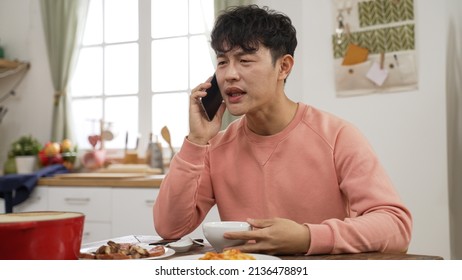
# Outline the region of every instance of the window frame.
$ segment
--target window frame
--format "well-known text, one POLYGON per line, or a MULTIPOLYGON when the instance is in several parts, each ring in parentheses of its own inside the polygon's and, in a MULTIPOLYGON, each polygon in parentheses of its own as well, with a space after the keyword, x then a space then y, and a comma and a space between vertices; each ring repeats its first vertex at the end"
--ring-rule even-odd
MULTIPOLYGON (((189 93, 191 90, 191 66, 190 62, 191 58, 191 47, 190 38, 196 36, 203 34, 207 35, 207 29, 202 33, 190 33, 188 19, 188 33, 185 35, 172 36, 167 38, 176 38, 185 37, 188 41, 187 53, 188 75, 187 80, 188 84, 186 89, 179 89, 172 91, 164 91, 154 92, 152 89, 152 68, 151 64, 152 60, 152 42, 156 40, 163 40, 164 38, 153 38, 151 30, 151 0, 138 0, 138 40, 132 41, 112 43, 101 42, 101 44, 81 45, 81 49, 93 47, 101 47, 103 52, 103 78, 103 82, 102 95, 84 96, 70 96, 71 106, 74 100, 87 100, 93 98, 101 99, 102 103, 101 108, 104 117, 106 113, 105 102, 108 98, 114 98, 130 96, 136 96, 138 99, 138 131, 141 136, 138 143, 138 152, 144 153, 149 141, 149 136, 152 131, 153 123, 152 119, 153 115, 152 101, 153 95, 183 92, 189 93), (105 73, 105 53, 107 46, 127 43, 137 43, 139 52, 138 63, 138 93, 132 94, 108 95, 106 94, 104 77, 105 73)), ((123 147, 107 149, 109 154, 120 155, 123 151, 123 147)), ((160 131, 155 131, 154 134, 159 136, 159 140, 165 149, 167 149, 167 144, 160 136, 160 131)), ((189 5, 190 1, 198 1, 196 0, 188 0, 188 18, 190 9, 189 5)), ((104 18, 104 2, 109 0, 103 0, 103 8, 102 13, 104 18)), ((119 135, 125 133, 120 130, 119 135)), ((103 39, 105 30, 103 26, 103 39)), ((174 117, 174 112, 172 115, 167 117, 174 117)), ((81 150, 87 150, 87 146, 81 150)), ((182 121, 188 122, 188 119, 182 121)), ((175 148, 179 148, 177 144, 175 148)))

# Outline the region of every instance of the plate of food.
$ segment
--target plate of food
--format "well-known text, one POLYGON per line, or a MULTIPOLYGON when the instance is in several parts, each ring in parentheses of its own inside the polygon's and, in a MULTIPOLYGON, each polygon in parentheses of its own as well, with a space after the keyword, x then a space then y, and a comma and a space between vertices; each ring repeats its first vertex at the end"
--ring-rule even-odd
POLYGON ((176 252, 172 249, 164 246, 158 245, 151 245, 144 243, 117 243, 113 241, 108 241, 107 244, 97 247, 93 247, 81 249, 79 259, 101 259, 105 260, 118 259, 146 259, 144 260, 160 259, 172 256, 176 252))
POLYGON ((189 255, 172 258, 172 260, 280 260, 280 258, 275 256, 262 254, 244 253, 239 250, 233 249, 223 251, 222 253, 212 252, 208 252, 204 254, 199 254, 189 255))

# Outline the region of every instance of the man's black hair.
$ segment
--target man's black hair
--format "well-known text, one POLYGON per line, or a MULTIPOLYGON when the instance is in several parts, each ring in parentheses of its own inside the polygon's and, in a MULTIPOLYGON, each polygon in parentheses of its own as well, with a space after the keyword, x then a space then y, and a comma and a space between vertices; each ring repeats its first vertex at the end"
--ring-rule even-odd
POLYGON ((272 55, 273 63, 279 58, 286 54, 294 56, 294 52, 297 45, 296 31, 289 17, 283 14, 270 9, 266 6, 261 8, 256 5, 250 5, 248 6, 239 6, 229 8, 217 18, 211 36, 211 45, 216 53, 224 53, 238 47, 247 52, 252 52, 257 50, 259 45, 261 44, 270 49, 272 55))

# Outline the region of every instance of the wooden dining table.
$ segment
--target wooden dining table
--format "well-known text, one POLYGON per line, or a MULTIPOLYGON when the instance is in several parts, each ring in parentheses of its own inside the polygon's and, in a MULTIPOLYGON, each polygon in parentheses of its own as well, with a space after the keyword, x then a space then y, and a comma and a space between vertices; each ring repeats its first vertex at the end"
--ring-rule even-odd
MULTIPOLYGON (((283 260, 443 260, 441 256, 406 253, 391 253, 369 252, 367 253, 341 254, 311 255, 278 255, 277 257, 283 260)), ((156 245, 160 244, 164 245, 168 242, 164 242, 160 236, 150 236, 130 235, 128 236, 118 237, 85 244, 82 245, 81 250, 85 250, 91 248, 96 248, 107 243, 110 240, 121 243, 133 243, 131 244, 142 243, 156 245)), ((164 258, 159 258, 165 260, 175 260, 176 258, 183 257, 179 259, 188 258, 189 255, 193 261, 195 257, 201 256, 208 252, 215 252, 212 246, 208 243, 204 241, 203 245, 194 244, 188 252, 175 252, 174 254, 164 258)))
MULTIPOLYGON (((314 255, 278 255, 278 257, 283 260, 443 260, 443 258, 439 256, 427 255, 416 254, 408 253, 389 253, 371 252, 366 253, 340 254, 314 255)), ((175 258, 185 256, 202 255, 208 252, 214 252, 214 249, 210 245, 206 244, 203 246, 195 245, 187 252, 181 253, 177 252, 173 255, 165 259, 175 260, 175 258)))

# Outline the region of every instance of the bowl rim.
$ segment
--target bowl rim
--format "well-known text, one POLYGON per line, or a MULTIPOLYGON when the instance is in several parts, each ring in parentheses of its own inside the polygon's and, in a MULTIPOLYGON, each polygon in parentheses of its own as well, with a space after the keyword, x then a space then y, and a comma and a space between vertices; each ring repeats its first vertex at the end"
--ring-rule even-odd
POLYGON ((202 227, 204 228, 208 227, 213 228, 223 228, 231 226, 231 228, 250 228, 251 226, 248 222, 240 221, 222 221, 220 222, 205 222, 202 227))

